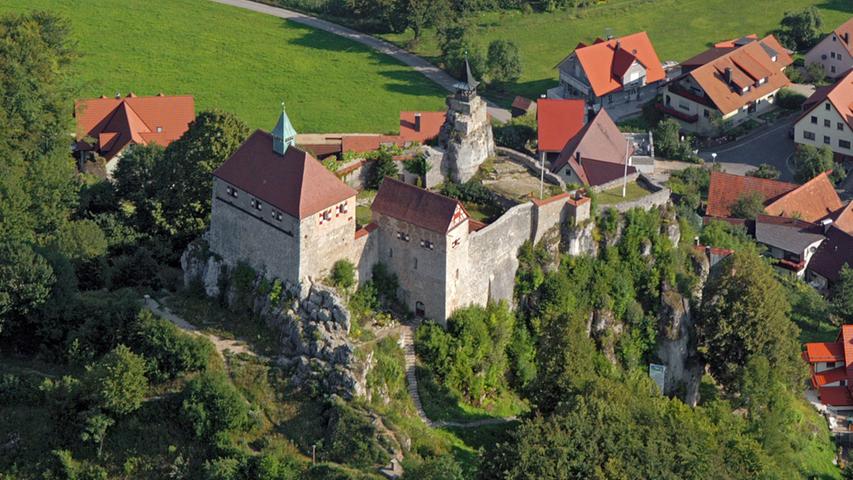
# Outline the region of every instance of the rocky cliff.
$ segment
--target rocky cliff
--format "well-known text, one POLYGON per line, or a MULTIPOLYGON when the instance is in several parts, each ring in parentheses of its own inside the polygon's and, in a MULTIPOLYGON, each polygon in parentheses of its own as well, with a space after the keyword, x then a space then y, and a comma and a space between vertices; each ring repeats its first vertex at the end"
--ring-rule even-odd
POLYGON ((366 376, 372 362, 370 356, 359 360, 355 354, 355 347, 348 335, 351 324, 350 315, 345 304, 332 289, 318 284, 295 285, 267 281, 262 273, 254 273, 249 285, 241 285, 234 277, 235 272, 208 250, 203 239, 190 245, 181 258, 185 285, 199 282, 209 297, 218 298, 230 306, 248 304, 255 315, 262 319, 278 336, 280 353, 275 362, 289 371, 294 385, 327 394, 335 394, 347 399, 364 395, 366 390, 366 376))

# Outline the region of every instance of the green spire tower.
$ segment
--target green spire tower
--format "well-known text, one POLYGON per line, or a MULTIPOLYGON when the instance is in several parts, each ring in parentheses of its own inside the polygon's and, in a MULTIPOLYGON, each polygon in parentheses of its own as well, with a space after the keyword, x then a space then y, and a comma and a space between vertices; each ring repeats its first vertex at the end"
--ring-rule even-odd
POLYGON ((277 122, 271 133, 273 138, 273 151, 283 156, 288 147, 295 146, 296 142, 295 143, 296 132, 289 119, 286 113, 284 102, 281 103, 282 108, 281 113, 277 122))

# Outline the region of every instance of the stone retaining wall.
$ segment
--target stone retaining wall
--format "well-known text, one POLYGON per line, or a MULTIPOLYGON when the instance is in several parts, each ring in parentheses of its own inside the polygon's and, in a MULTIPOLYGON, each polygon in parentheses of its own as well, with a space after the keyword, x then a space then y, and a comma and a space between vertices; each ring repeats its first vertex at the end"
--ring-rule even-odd
POLYGON ((637 179, 637 183, 642 183, 645 187, 653 192, 639 199, 630 202, 620 203, 609 208, 615 208, 618 212, 623 213, 633 208, 641 208, 646 210, 667 204, 670 200, 671 190, 661 185, 656 183, 646 176, 641 174, 637 179))
MULTIPOLYGON (((505 147, 496 146, 495 149, 496 153, 503 155, 514 162, 522 165, 534 176, 539 177, 541 173, 540 163, 533 158, 521 152, 505 147)), ((558 176, 552 173, 550 170, 546 169, 544 173, 544 180, 550 184, 557 185, 565 189, 565 182, 558 176)))

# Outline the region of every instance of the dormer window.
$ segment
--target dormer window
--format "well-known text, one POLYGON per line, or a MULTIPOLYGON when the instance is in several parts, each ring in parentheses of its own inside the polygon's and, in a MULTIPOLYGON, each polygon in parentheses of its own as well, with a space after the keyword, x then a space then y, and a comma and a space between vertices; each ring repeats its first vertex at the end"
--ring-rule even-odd
POLYGON ((237 189, 229 185, 230 186, 226 186, 226 191, 228 195, 234 198, 238 198, 238 193, 237 189))
POLYGON ((749 86, 745 86, 744 88, 743 86, 742 93, 744 93, 748 92, 750 88, 749 86))
POLYGON ((251 198, 251 204, 253 208, 259 211, 263 210, 262 209, 262 203, 258 200, 253 198, 252 200, 251 198))

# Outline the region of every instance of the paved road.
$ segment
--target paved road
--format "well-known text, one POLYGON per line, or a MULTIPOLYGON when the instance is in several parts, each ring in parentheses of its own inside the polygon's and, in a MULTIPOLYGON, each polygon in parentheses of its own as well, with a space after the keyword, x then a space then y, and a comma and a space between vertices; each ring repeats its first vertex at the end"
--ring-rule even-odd
MULTIPOLYGON (((278 17, 331 33, 362 44, 378 52, 392 57, 416 70, 432 81, 448 91, 454 91, 453 85, 458 81, 439 68, 424 59, 388 42, 364 33, 324 20, 298 12, 255 2, 248 0, 211 0, 215 2, 278 17)), ((487 102, 489 114, 498 121, 505 122, 511 118, 510 112, 498 106, 491 102, 487 102)))
POLYGON ((712 159, 711 153, 717 153, 716 161, 721 163, 724 170, 730 173, 743 174, 763 163, 769 163, 780 170, 780 180, 793 181, 793 174, 788 163, 794 152, 794 141, 788 137, 788 132, 792 126, 795 117, 790 117, 766 129, 762 129, 740 140, 719 147, 702 151, 698 154, 709 163, 712 159))

